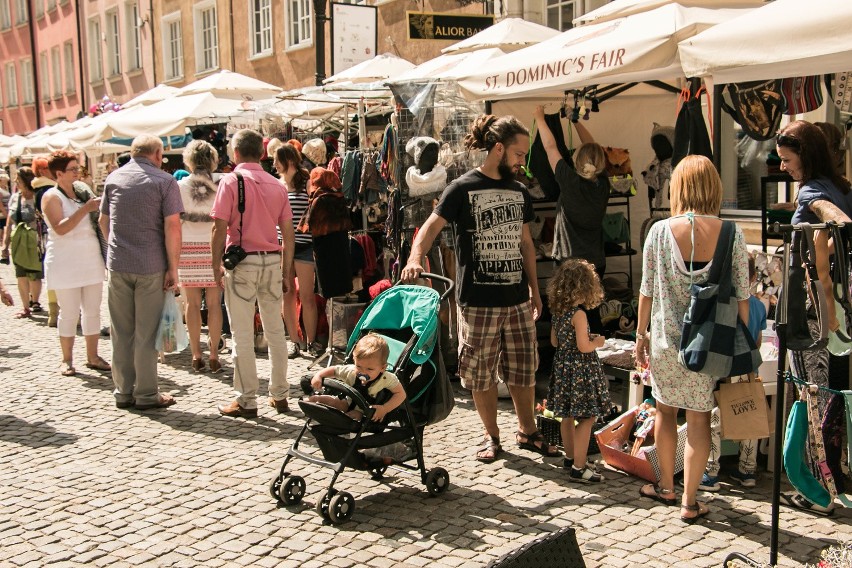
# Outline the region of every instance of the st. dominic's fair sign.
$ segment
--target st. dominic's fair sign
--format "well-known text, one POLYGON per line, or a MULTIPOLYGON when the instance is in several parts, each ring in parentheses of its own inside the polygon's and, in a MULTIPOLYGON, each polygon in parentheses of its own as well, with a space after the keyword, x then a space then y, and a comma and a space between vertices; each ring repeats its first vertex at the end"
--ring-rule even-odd
POLYGON ((494 15, 462 15, 454 13, 435 13, 413 12, 407 12, 409 35, 409 39, 416 40, 448 40, 457 41, 465 39, 474 35, 494 24, 494 15))

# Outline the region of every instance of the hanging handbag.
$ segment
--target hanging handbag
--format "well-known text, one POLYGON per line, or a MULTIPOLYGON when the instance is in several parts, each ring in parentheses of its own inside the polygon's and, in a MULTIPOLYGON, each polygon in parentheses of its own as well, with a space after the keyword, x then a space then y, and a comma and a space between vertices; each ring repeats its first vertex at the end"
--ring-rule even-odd
POLYGON ((23 269, 30 272, 39 272, 43 271, 42 256, 39 251, 38 232, 27 223, 22 221, 22 204, 23 198, 22 194, 18 194, 18 201, 16 211, 16 222, 10 238, 10 246, 12 258, 12 262, 23 269))
POLYGON ((772 431, 773 424, 769 417, 768 405, 762 382, 749 380, 739 382, 724 382, 719 385, 719 389, 715 394, 719 408, 721 435, 723 439, 736 441, 741 440, 754 440, 768 437, 772 431))
POLYGON ((746 325, 739 316, 737 299, 733 292, 731 269, 734 239, 734 223, 729 221, 723 221, 711 266, 708 281, 702 284, 690 283, 690 305, 684 317, 678 360, 688 370, 715 377, 728 377, 756 372, 762 362, 759 350, 746 325))
POLYGON ((824 288, 818 277, 816 262, 816 251, 813 239, 813 229, 809 223, 801 223, 801 237, 798 243, 798 251, 793 252, 794 257, 801 254, 801 261, 792 261, 787 285, 782 289, 781 294, 786 295, 787 315, 786 337, 788 349, 795 351, 821 350, 828 344, 828 315, 824 288), (816 312, 819 330, 817 336, 813 336, 808 325, 807 304, 807 280, 810 281, 811 298, 816 312))

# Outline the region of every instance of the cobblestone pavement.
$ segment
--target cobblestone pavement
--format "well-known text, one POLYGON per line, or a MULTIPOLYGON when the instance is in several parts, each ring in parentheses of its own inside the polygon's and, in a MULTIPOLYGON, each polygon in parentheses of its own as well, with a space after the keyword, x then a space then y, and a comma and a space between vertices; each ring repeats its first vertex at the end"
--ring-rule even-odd
MULTIPOLYGON (((707 494, 712 512, 704 523, 688 526, 677 520, 678 511, 637 497, 641 481, 614 470, 605 470, 606 483, 592 487, 568 483, 559 460, 547 460, 513 446, 514 419, 509 401, 501 401, 499 416, 505 451, 497 462, 485 466, 473 460, 473 447, 481 441, 481 427, 468 392, 456 389, 456 407, 448 419, 426 431, 426 465, 447 468, 452 484, 444 495, 429 498, 418 476, 391 468, 384 480, 374 481, 364 472, 345 471, 335 486, 356 496, 356 510, 351 521, 338 527, 323 525, 313 508, 332 471, 298 461, 292 469, 307 479, 307 494, 301 506, 284 507, 270 497, 268 485, 304 421, 297 410, 281 416, 265 405, 256 421, 219 417, 215 406, 231 399, 230 357, 224 356, 226 374, 192 374, 189 354, 169 355, 160 367, 160 389, 177 397, 177 405, 165 410, 133 411, 115 409, 110 378, 84 368, 83 340, 76 341, 77 377, 62 377, 57 370, 60 358, 56 330, 46 327, 46 313, 25 321, 12 318, 17 309, 0 309, 0 378, 3 382, 0 423, 0 566, 283 566, 480 566, 548 532, 567 525, 574 525, 587 566, 720 566, 726 554, 735 551, 768 561, 770 477, 765 472, 757 488, 748 492, 728 483, 715 495, 707 494)), ((851 512, 841 509, 832 520, 782 508, 780 566, 796 566, 817 560, 820 550, 832 542, 852 539, 851 512)), ((297 383, 309 361, 298 358, 290 363, 291 396, 298 396, 297 383)), ((0 275, 15 294, 13 272, 3 265, 0 275)), ((260 358, 260 375, 269 376, 268 360, 260 358)), ((102 342, 102 354, 110 360, 110 342, 102 342)))

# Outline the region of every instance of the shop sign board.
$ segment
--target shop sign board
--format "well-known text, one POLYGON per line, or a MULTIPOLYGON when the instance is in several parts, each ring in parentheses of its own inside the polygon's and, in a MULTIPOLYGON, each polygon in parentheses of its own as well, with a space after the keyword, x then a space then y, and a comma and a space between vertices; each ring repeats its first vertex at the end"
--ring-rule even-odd
POLYGON ((408 39, 413 40, 448 40, 457 41, 469 38, 494 24, 494 15, 462 15, 455 13, 436 13, 414 12, 408 11, 407 15, 408 23, 408 39))
POLYGON ((331 22, 332 76, 367 60, 373 59, 377 54, 377 7, 372 6, 331 2, 331 22))

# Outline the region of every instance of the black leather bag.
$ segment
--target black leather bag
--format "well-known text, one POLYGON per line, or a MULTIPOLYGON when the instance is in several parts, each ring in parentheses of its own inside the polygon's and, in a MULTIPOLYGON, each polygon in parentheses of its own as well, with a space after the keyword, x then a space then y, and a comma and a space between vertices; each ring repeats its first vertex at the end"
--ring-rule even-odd
POLYGON ((804 223, 796 247, 794 247, 787 285, 782 290, 782 295, 786 295, 787 315, 786 336, 787 348, 794 351, 802 351, 823 349, 828 344, 828 318, 825 291, 818 277, 816 266, 816 252, 813 239, 813 230, 809 223, 804 223), (805 274, 809 275, 811 296, 819 325, 818 336, 813 336, 808 325, 807 294, 807 279, 805 274))

